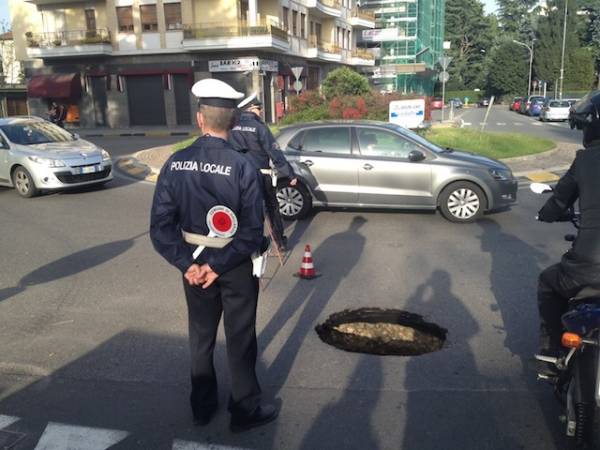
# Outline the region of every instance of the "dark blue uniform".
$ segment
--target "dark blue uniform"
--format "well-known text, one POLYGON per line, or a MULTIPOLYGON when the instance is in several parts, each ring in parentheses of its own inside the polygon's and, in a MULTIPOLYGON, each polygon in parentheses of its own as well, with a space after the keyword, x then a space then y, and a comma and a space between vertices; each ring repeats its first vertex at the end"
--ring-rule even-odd
MULTIPOLYGON (((279 178, 291 179, 295 178, 293 169, 287 161, 275 139, 266 124, 255 114, 251 112, 243 112, 240 117, 239 122, 231 131, 229 140, 235 149, 245 154, 257 170, 270 169, 270 159, 278 173, 279 178)), ((263 179, 264 196, 266 209, 273 229, 275 239, 280 247, 286 244, 283 235, 283 226, 279 212, 279 206, 276 196, 276 191, 272 184, 271 176, 265 175, 263 179)))
POLYGON ((263 199, 261 181, 258 173, 246 158, 234 150, 228 142, 219 138, 203 136, 186 149, 175 153, 165 164, 159 176, 152 205, 150 235, 154 247, 167 261, 185 273, 192 263, 207 263, 219 276, 213 285, 204 290, 201 286, 191 286, 184 278, 183 282, 189 312, 192 388, 191 402, 194 416, 198 418, 214 411, 217 405, 217 383, 213 363, 213 353, 218 325, 223 312, 231 379, 231 392, 230 411, 242 414, 253 411, 260 404, 260 390, 255 373, 255 366, 257 350, 255 327, 256 307, 258 295, 258 281, 252 274, 251 255, 260 249, 263 238, 263 199), (182 231, 206 235, 210 232, 206 224, 206 213, 215 205, 226 205, 237 215, 238 229, 231 242, 221 249, 206 248, 194 262, 192 255, 196 247, 183 241, 182 231))

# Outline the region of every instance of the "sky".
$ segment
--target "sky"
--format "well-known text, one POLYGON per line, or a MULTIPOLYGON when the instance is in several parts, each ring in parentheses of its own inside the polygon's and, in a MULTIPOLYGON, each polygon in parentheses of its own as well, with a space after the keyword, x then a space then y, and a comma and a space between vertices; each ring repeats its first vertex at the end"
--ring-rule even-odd
MULTIPOLYGON (((5 22, 3 21, 9 22, 8 0, 0 0, 0 22, 5 22)), ((495 0, 483 0, 485 8, 485 12, 488 13, 495 12, 496 8, 495 0)))

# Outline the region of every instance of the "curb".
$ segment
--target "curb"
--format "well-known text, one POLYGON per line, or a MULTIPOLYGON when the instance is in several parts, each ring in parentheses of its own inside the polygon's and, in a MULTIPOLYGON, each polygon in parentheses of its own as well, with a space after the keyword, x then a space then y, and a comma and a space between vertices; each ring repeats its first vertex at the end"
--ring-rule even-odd
POLYGON ((132 156, 123 157, 118 159, 115 164, 116 168, 127 175, 141 181, 148 181, 156 184, 159 172, 155 169, 143 163, 138 159, 136 157, 137 153, 132 156))
MULTIPOLYGON (((198 132, 193 132, 182 131, 172 132, 150 131, 147 132, 139 132, 111 133, 87 133, 89 134, 78 133, 81 138, 96 138, 101 137, 105 138, 114 137, 166 137, 181 136, 183 137, 200 135, 198 132)), ((72 130, 70 131, 77 132, 76 130, 72 130)))

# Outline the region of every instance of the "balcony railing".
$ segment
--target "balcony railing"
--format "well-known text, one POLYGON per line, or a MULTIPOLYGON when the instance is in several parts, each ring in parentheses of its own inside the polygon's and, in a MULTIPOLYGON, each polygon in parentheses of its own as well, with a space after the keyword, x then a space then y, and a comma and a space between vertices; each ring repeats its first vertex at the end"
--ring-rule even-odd
POLYGON ((34 33, 28 32, 25 34, 27 47, 32 48, 40 48, 89 45, 102 44, 111 44, 111 37, 109 29, 97 29, 93 30, 76 30, 41 33, 34 33))
POLYGON ((206 39, 215 38, 238 37, 253 36, 270 35, 288 43, 288 36, 287 32, 272 23, 266 22, 254 25, 249 25, 246 21, 241 21, 236 23, 212 23, 184 25, 184 39, 206 39))
POLYGON ((342 5, 342 4, 341 0, 316 0, 320 3, 325 6, 336 9, 341 9, 342 5))
POLYGON ((374 55, 370 51, 363 49, 354 49, 352 52, 352 57, 359 58, 365 60, 372 60, 374 59, 374 55))
POLYGON ((375 21, 375 15, 374 11, 370 10, 361 9, 356 7, 354 7, 352 11, 352 17, 356 17, 369 21, 375 21))

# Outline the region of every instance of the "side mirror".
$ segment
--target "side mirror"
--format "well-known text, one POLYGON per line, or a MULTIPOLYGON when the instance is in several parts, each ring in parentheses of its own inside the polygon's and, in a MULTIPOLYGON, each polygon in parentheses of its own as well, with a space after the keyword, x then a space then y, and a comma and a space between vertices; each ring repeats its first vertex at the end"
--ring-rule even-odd
POLYGON ((425 159, 425 155, 420 151, 418 150, 414 150, 410 152, 408 156, 409 161, 413 162, 417 162, 421 161, 425 159))
POLYGON ((71 133, 73 137, 75 140, 79 140, 80 139, 80 135, 77 133, 71 133))

